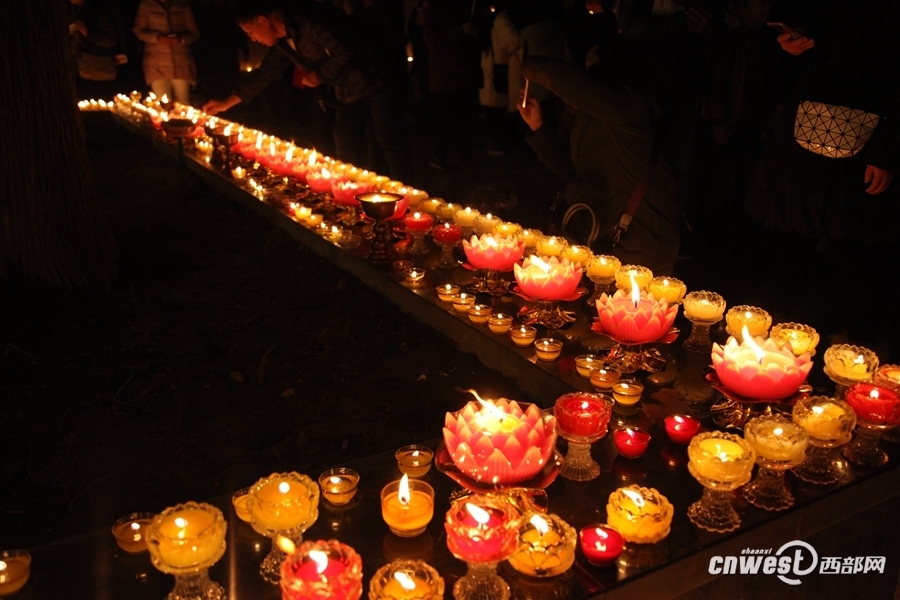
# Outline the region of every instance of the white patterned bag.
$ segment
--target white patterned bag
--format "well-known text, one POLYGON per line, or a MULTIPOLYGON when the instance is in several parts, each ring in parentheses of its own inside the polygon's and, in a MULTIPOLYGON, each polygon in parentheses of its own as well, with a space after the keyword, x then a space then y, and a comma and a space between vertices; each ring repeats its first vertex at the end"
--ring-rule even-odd
POLYGON ((812 101, 802 101, 798 108, 794 128, 794 135, 798 144, 810 151, 820 155, 835 158, 844 158, 853 156, 859 152, 871 137, 879 121, 878 115, 855 109, 812 101))

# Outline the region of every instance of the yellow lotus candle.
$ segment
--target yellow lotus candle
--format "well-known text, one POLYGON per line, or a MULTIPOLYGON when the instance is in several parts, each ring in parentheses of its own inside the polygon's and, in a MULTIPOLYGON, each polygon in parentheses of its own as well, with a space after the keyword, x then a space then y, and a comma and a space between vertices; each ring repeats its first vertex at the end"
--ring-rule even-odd
POLYGON ((232 504, 236 514, 240 520, 249 523, 251 520, 250 512, 247 503, 249 496, 249 486, 248 488, 244 488, 234 493, 232 497, 232 504))
POLYGON ((703 291, 697 291, 687 294, 684 298, 683 306, 685 316, 690 320, 694 321, 717 322, 721 320, 726 307, 726 301, 718 294, 713 292, 703 291))
POLYGON ((743 339, 742 335, 743 327, 746 326, 751 336, 766 338, 772 323, 772 318, 768 312, 763 309, 756 307, 744 305, 741 305, 730 308, 726 314, 725 318, 727 326, 725 330, 739 341, 743 339))
POLYGON ((586 266, 587 274, 590 279, 600 281, 611 281, 615 278, 615 274, 621 265, 621 261, 616 257, 609 255, 596 255, 589 260, 586 266))
POLYGON ((497 236, 506 237, 511 236, 520 237, 523 232, 523 228, 518 224, 510 222, 501 222, 494 226, 492 233, 497 236))
MULTIPOLYGON (((312 229, 316 229, 323 225, 324 216, 321 214, 311 214, 305 219, 305 224, 308 228, 312 229)), ((325 231, 328 232, 329 231, 326 227, 325 231)))
POLYGON ((439 198, 429 198, 427 192, 413 188, 401 188, 403 194, 407 199, 410 206, 417 206, 425 204, 430 199, 436 201, 435 214, 445 201, 439 198))
POLYGON ((397 461, 398 467, 401 473, 407 475, 411 478, 420 478, 427 474, 431 467, 433 459, 433 452, 429 447, 420 445, 409 445, 401 448, 394 454, 397 461))
POLYGON ((359 478, 359 474, 354 470, 347 468, 333 468, 325 471, 319 476, 318 481, 322 496, 330 503, 336 505, 344 505, 349 503, 356 494, 358 488, 359 478))
POLYGON ((731 434, 716 431, 699 434, 692 439, 688 449, 691 471, 697 477, 714 481, 729 482, 740 482, 740 486, 748 481, 756 455, 754 450, 742 439, 731 434))
POLYGON ((9 550, 0 552, 0 595, 4 598, 17 592, 26 584, 30 576, 31 555, 26 550, 9 550))
POLYGON ((488 327, 493 334, 500 335, 504 335, 510 330, 512 323, 512 316, 501 313, 492 314, 488 321, 488 327))
POLYGON ((556 515, 532 513, 519 527, 516 548, 508 559, 510 565, 523 574, 535 577, 552 577, 565 572, 574 564, 577 535, 573 528, 556 515))
POLYGON ((475 234, 480 236, 484 234, 488 234, 492 232, 496 226, 501 224, 502 220, 488 212, 487 214, 477 216, 474 221, 474 230, 475 234))
POLYGON ((441 302, 449 303, 453 301, 454 296, 460 293, 460 287, 457 285, 448 283, 443 285, 437 286, 436 290, 438 297, 441 302))
POLYGON ((398 559, 382 567, 373 575, 370 585, 369 600, 443 600, 445 585, 443 580, 435 569, 422 561, 403 559, 398 559))
POLYGON ((526 249, 535 249, 538 239, 544 237, 542 232, 536 229, 524 229, 521 234, 521 237, 525 243, 526 249))
POLYGON ((523 325, 519 327, 510 329, 509 333, 512 340, 515 345, 521 347, 527 347, 532 345, 536 336, 537 329, 532 326, 523 325))
POLYGON ((873 379, 874 383, 882 387, 890 388, 895 390, 900 389, 900 365, 886 364, 878 367, 875 372, 873 379))
POLYGON ((463 209, 463 208, 460 204, 451 202, 445 202, 437 206, 436 213, 435 213, 438 219, 443 222, 454 222, 454 219, 457 212, 463 209))
POLYGON ((635 485, 616 490, 610 495, 607 506, 608 525, 620 532, 626 541, 637 543, 655 543, 665 538, 669 533, 674 512, 672 504, 654 488, 645 488, 635 485))
POLYGON ((807 325, 795 323, 783 323, 773 327, 770 333, 770 338, 774 340, 777 345, 782 346, 789 343, 792 351, 797 356, 807 353, 813 354, 819 341, 819 335, 814 328, 807 325))
POLYGON ((599 356, 589 354, 585 355, 576 356, 575 363, 576 371, 578 375, 585 379, 589 379, 592 370, 602 368, 604 364, 599 356))
POLYGON ((292 204, 291 207, 294 215, 296 219, 302 222, 306 222, 310 218, 312 214, 312 209, 306 206, 297 204, 292 204))
POLYGON ((463 292, 453 296, 451 300, 454 310, 459 313, 466 314, 468 313, 468 309, 475 304, 475 296, 463 292))
POLYGON ((246 170, 241 167, 236 167, 231 171, 232 177, 236 180, 243 180, 246 176, 246 170))
POLYGON ((636 404, 641 398, 644 388, 642 384, 635 380, 620 380, 612 385, 612 391, 613 397, 618 404, 625 406, 630 406, 636 404))
POLYGON ((582 245, 569 245, 561 252, 561 257, 569 260, 586 268, 593 256, 593 254, 589 247, 582 245))
POLYGON ((617 288, 630 293, 632 277, 641 290, 646 290, 653 276, 652 272, 649 268, 638 265, 621 265, 615 272, 615 279, 617 288))
POLYGON ((802 462, 809 439, 808 435, 804 429, 781 416, 766 416, 753 419, 747 423, 744 429, 744 438, 756 452, 757 456, 773 461, 781 461, 796 464, 802 462))
POLYGON ((535 246, 536 254, 549 257, 560 257, 568 245, 568 243, 564 238, 557 236, 543 236, 537 240, 535 246))
POLYGON ((456 224, 465 229, 470 229, 474 227, 475 219, 480 215, 480 211, 467 207, 456 212, 454 219, 456 224))
POLYGON ((438 209, 444 202, 444 200, 440 198, 434 197, 423 200, 420 204, 420 208, 426 212, 426 213, 434 215, 438 209))
POLYGON ((591 384, 597 391, 606 392, 612 389, 613 385, 618 382, 621 374, 618 370, 607 367, 604 367, 592 370, 589 376, 591 384))
POLYGON ((155 515, 151 513, 143 512, 130 514, 117 520, 112 527, 112 533, 118 546, 124 551, 130 553, 139 553, 147 551, 146 532, 155 515))
POLYGON ((318 516, 319 487, 308 477, 294 472, 274 474, 260 480, 251 488, 247 504, 251 514, 251 523, 256 530, 262 534, 274 538, 276 534, 289 535, 283 532, 293 532, 297 530, 305 530, 318 516))
POLYGON ((551 338, 544 338, 534 342, 537 357, 540 361, 547 362, 555 361, 559 356, 561 352, 563 344, 562 341, 551 338))
POLYGON ((392 532, 401 537, 413 537, 423 533, 433 516, 434 508, 434 489, 428 484, 419 480, 411 480, 405 475, 398 481, 392 482, 383 488, 381 495, 382 516, 392 532))
POLYGON ((470 321, 475 324, 486 324, 492 312, 491 306, 477 304, 472 306, 468 310, 468 317, 470 321))
POLYGON ((870 381, 879 363, 877 355, 869 349, 859 346, 844 344, 837 344, 828 348, 824 354, 825 372, 832 380, 841 383, 850 383, 870 381))
POLYGON ((197 569, 206 568, 221 557, 225 549, 225 534, 227 526, 221 512, 216 508, 207 504, 190 502, 169 508, 154 518, 147 530, 147 542, 154 564, 158 566, 163 565, 170 572, 182 571, 187 572, 197 569))
POLYGON ((667 303, 672 304, 681 302, 686 292, 686 286, 681 280, 671 277, 655 277, 648 283, 648 291, 652 296, 658 300, 666 300, 667 303))
POLYGON ((792 413, 794 422, 805 430, 812 439, 828 441, 848 440, 856 421, 856 416, 851 407, 845 401, 823 396, 810 396, 800 400, 796 403, 792 413))

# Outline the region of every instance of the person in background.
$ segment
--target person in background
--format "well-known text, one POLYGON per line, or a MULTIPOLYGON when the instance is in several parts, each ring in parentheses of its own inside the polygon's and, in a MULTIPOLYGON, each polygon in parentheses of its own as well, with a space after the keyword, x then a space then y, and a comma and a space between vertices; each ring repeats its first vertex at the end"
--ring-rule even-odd
POLYGON ((108 98, 113 95, 108 82, 114 81, 117 75, 115 57, 119 40, 112 12, 103 0, 70 0, 67 6, 71 48, 76 62, 78 74, 77 83, 79 97, 84 98, 108 98))
POLYGON ((196 69, 190 46, 200 36, 191 8, 186 0, 141 0, 135 19, 134 32, 138 39, 144 42, 143 69, 146 82, 158 97, 165 95, 181 104, 190 104, 190 86, 196 84, 196 69))

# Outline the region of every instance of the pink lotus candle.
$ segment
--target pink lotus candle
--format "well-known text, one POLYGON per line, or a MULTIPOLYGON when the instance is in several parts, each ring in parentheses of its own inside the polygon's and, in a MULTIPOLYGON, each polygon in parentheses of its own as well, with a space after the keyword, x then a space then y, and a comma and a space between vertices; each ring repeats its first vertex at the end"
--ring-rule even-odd
POLYGON ((638 458, 645 452, 649 444, 651 437, 648 433, 635 428, 617 429, 613 435, 614 443, 619 453, 627 458, 638 458))
POLYGON ((850 387, 846 393, 845 399, 859 419, 872 423, 893 427, 900 423, 900 396, 890 389, 867 383, 857 383, 850 387))
POLYGON ((621 554, 624 548, 625 540, 618 531, 606 525, 599 524, 597 525, 590 525, 582 529, 579 534, 580 544, 583 553, 590 563, 595 566, 605 566, 613 563, 621 554))
POLYGON ((634 279, 634 273, 630 273, 631 283, 630 292, 619 290, 611 297, 603 293, 596 303, 601 325, 605 332, 617 339, 638 343, 652 342, 659 339, 672 327, 679 305, 669 305, 665 299, 659 301, 641 289, 634 279))
MULTIPOLYGON (((362 594, 362 561, 359 555, 350 547, 335 540, 306 541, 295 549, 289 547, 284 549, 290 556, 282 563, 280 584, 283 600, 319 600, 325 598, 332 600, 358 600, 362 594)), ((286 546, 293 545, 287 540, 286 546)))
POLYGON ((447 533, 447 545, 453 555, 466 562, 491 562, 501 560, 511 554, 515 549, 518 525, 515 512, 510 503, 474 494, 467 497, 455 500, 446 514, 445 528, 447 533))
POLYGON ((355 199, 357 195, 365 193, 374 192, 374 187, 371 183, 348 181, 333 181, 331 189, 334 203, 351 206, 359 206, 359 202, 355 199))
POLYGON ((451 245, 458 243, 462 236, 462 228, 455 224, 449 222, 445 222, 432 230, 432 235, 435 242, 439 244, 451 245))
POLYGON ((680 444, 688 444, 693 437, 698 433, 701 425, 699 421, 689 416, 683 415, 670 415, 665 418, 665 427, 668 437, 674 442, 680 444))
POLYGON ((779 347, 772 339, 753 338, 744 325, 743 340, 740 344, 731 336, 725 346, 713 344, 712 357, 713 366, 720 380, 725 387, 744 397, 770 400, 787 398, 796 393, 805 380, 812 366, 809 354, 804 354, 796 358, 789 347, 779 347))
POLYGON ((515 278, 522 292, 535 300, 563 300, 570 299, 574 294, 581 280, 583 271, 581 267, 565 259, 561 261, 554 256, 545 261, 536 255, 524 259, 522 266, 514 265, 515 278))
POLYGON ((404 219, 407 231, 414 232, 427 232, 433 226, 433 218, 430 214, 423 212, 414 212, 405 215, 404 219))
POLYGON ((517 402, 501 399, 495 401, 478 398, 477 402, 470 402, 457 413, 447 413, 443 433, 446 446, 456 466, 464 473, 475 480, 498 484, 518 483, 534 477, 544 466, 552 455, 556 438, 554 416, 544 416, 536 405, 530 404, 523 410, 517 402))
POLYGON ((307 172, 307 183, 312 191, 316 193, 324 193, 331 192, 333 181, 342 181, 342 177, 331 173, 327 168, 323 167, 320 170, 307 172))
POLYGON ((471 241, 463 239, 463 248, 470 264, 477 269, 490 269, 498 271, 508 271, 523 255, 525 248, 524 243, 515 236, 502 237, 487 233, 480 236, 472 236, 471 241))

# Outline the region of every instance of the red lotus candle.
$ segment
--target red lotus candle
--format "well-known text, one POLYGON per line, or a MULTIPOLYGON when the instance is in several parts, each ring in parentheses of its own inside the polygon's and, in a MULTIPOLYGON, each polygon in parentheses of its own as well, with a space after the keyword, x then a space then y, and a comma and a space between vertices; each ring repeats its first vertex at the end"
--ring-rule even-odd
POLYGON ((628 458, 639 458, 647 449, 651 436, 645 432, 635 428, 617 429, 613 435, 615 445, 620 454, 628 458))
POLYGON ((699 421, 689 416, 681 415, 673 415, 665 417, 665 426, 667 434, 671 441, 680 444, 689 444, 691 439, 698 433, 701 425, 699 421))
MULTIPOLYGON (((362 560, 352 548, 335 540, 306 541, 295 549, 289 547, 283 548, 290 556, 282 563, 280 584, 283 600, 320 600, 324 598, 331 600, 358 600, 362 594, 362 560)), ((286 546, 293 545, 287 540, 286 546)))
POLYGON ((314 193, 324 193, 331 192, 333 181, 342 181, 342 178, 330 172, 325 166, 319 170, 307 172, 307 184, 314 193))
POLYGON ((552 257, 545 261, 536 255, 524 259, 522 266, 514 265, 515 278, 522 292, 534 300, 566 300, 572 298, 581 280, 583 269, 579 266, 565 259, 559 261, 556 257, 552 257))
POLYGON ((612 403, 607 399, 593 394, 575 392, 575 393, 566 394, 557 399, 554 409, 558 431, 567 439, 574 437, 592 441, 598 439, 607 433, 608 424, 611 414, 612 403))
POLYGON ((445 222, 432 230, 432 235, 435 242, 439 244, 450 245, 458 243, 462 236, 462 228, 456 224, 445 222))
POLYGON ((867 383, 857 383, 850 387, 846 393, 845 400, 852 408, 859 419, 872 423, 892 427, 900 424, 900 396, 890 389, 867 383))
POLYGON ((374 192, 375 188, 371 183, 365 182, 341 181, 332 181, 332 189, 333 203, 351 206, 359 206, 359 202, 355 199, 357 195, 365 193, 374 192))
POLYGON ((599 318, 604 331, 618 340, 640 343, 645 343, 658 340, 671 328, 678 310, 678 304, 669 305, 665 300, 658 300, 642 290, 634 280, 634 273, 630 272, 632 284, 629 291, 618 290, 611 298, 604 293, 596 302, 599 318))
POLYGON ((445 527, 447 534, 447 544, 451 553, 461 560, 468 562, 489 562, 502 560, 511 554, 515 548, 518 524, 514 510, 509 503, 474 494, 454 501, 446 515, 445 527))
POLYGON ((489 269, 497 271, 509 271, 513 266, 523 255, 525 248, 524 242, 516 236, 496 236, 487 232, 480 237, 472 236, 471 240, 463 240, 463 247, 469 264, 476 269, 489 269))
POLYGON ((433 226, 433 218, 430 214, 423 212, 413 212, 405 215, 404 220, 407 231, 414 232, 427 232, 433 226))
POLYGON ((596 566, 605 566, 614 563, 624 549, 625 540, 618 531, 606 525, 600 524, 596 525, 590 525, 582 529, 579 534, 580 545, 583 553, 589 562, 596 566))

